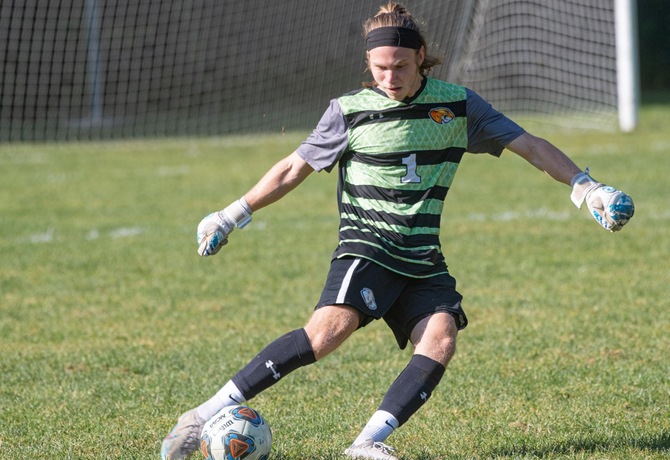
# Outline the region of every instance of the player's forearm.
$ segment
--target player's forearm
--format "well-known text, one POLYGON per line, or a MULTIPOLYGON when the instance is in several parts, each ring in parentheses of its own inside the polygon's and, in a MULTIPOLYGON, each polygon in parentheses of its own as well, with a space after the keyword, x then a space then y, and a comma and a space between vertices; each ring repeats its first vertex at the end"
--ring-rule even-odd
POLYGON ((298 186, 314 170, 295 153, 292 154, 276 163, 250 191, 246 193, 244 197, 252 210, 256 211, 277 201, 283 197, 298 186))
POLYGON ((211 213, 201 220, 197 229, 198 253, 202 256, 211 256, 217 254, 221 248, 227 244, 229 235, 237 228, 243 228, 251 222, 253 212, 276 201, 284 196, 302 182, 313 170, 309 165, 300 158, 297 154, 293 153, 273 166, 263 177, 246 195, 232 203, 221 211, 211 213))
POLYGON ((508 148, 522 157, 538 169, 545 172, 554 179, 569 186, 573 177, 582 171, 574 162, 555 146, 544 139, 526 133, 508 145, 508 148))

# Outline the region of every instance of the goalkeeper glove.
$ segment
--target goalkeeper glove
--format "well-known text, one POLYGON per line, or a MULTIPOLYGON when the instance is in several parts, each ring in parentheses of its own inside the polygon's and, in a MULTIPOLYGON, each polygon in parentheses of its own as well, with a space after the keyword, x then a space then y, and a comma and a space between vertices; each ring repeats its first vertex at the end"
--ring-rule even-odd
POLYGON ((631 197, 623 192, 594 180, 589 174, 589 167, 585 171, 574 176, 572 180, 572 188, 571 199, 577 208, 581 208, 582 203, 586 201, 587 206, 591 214, 600 225, 611 232, 619 231, 633 216, 635 209, 633 201, 631 197))
POLYGON ((228 243, 228 235, 233 231, 235 227, 242 228, 252 221, 251 217, 252 211, 243 196, 240 200, 234 202, 223 210, 212 213, 202 219, 197 228, 198 255, 203 256, 215 255, 224 246, 228 243))

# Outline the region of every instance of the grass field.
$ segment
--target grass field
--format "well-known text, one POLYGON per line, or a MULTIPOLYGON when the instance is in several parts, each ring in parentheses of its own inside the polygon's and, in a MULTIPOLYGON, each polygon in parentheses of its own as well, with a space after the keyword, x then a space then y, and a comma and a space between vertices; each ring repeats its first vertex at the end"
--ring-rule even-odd
MULTIPOLYGON (((273 136, 45 145, 0 145, 0 459, 158 459, 160 441, 180 413, 208 398, 270 339, 303 325, 319 295, 337 238, 336 174, 316 174, 285 199, 257 213, 251 226, 232 235, 230 244, 217 256, 203 260, 196 255, 195 228, 201 217, 239 197, 276 161, 296 146, 305 134, 273 136)), ((629 192, 636 199, 637 215, 621 233, 609 234, 569 201, 569 191, 507 152, 502 159, 466 155, 447 201, 442 240, 452 274, 457 277, 471 325, 459 335, 459 351, 430 402, 389 440, 404 459, 662 459, 670 457, 670 134, 670 106, 645 106, 635 134, 535 130, 564 149, 581 166, 590 166, 594 177, 629 192)), ((409 350, 399 351, 384 323, 378 322, 359 332, 327 359, 294 373, 250 402, 268 418, 275 434, 273 460, 338 459, 409 358, 409 350)))

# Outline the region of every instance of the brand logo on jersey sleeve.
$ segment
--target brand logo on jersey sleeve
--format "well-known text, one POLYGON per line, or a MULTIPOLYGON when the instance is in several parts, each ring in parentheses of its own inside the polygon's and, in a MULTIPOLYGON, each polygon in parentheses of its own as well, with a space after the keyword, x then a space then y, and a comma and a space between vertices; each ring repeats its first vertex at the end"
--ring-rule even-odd
POLYGON ((437 107, 430 110, 429 115, 431 119, 435 122, 439 124, 447 124, 451 122, 455 118, 455 114, 449 109, 444 107, 437 107))

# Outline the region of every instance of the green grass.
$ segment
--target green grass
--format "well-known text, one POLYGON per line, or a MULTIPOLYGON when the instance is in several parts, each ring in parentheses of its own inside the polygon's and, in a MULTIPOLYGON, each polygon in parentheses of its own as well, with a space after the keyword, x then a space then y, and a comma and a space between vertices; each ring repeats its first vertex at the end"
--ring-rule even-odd
MULTIPOLYGON (((218 256, 202 260, 195 252, 194 229, 201 217, 239 197, 277 160, 291 151, 305 135, 42 145, 3 145, 0 154, 0 459, 157 459, 160 442, 178 414, 208 398, 270 339, 303 325, 319 295, 337 237, 336 174, 315 174, 287 198, 256 214, 252 225, 232 235, 230 244, 218 256)), ((464 298, 471 325, 459 335, 459 351, 429 403, 389 440, 406 460, 461 459, 661 459, 670 457, 670 232, 669 227, 670 107, 645 106, 639 131, 629 134, 534 129, 564 149, 581 166, 589 165, 595 178, 624 189, 636 199, 637 215, 621 233, 609 234, 570 202, 568 191, 508 152, 501 158, 466 156, 447 201, 443 233, 444 250, 464 298)), ((275 435, 273 459, 338 459, 379 402, 385 390, 409 359, 409 350, 398 351, 391 333, 379 321, 354 335, 341 349, 318 364, 295 372, 251 402, 269 419, 275 435)))

